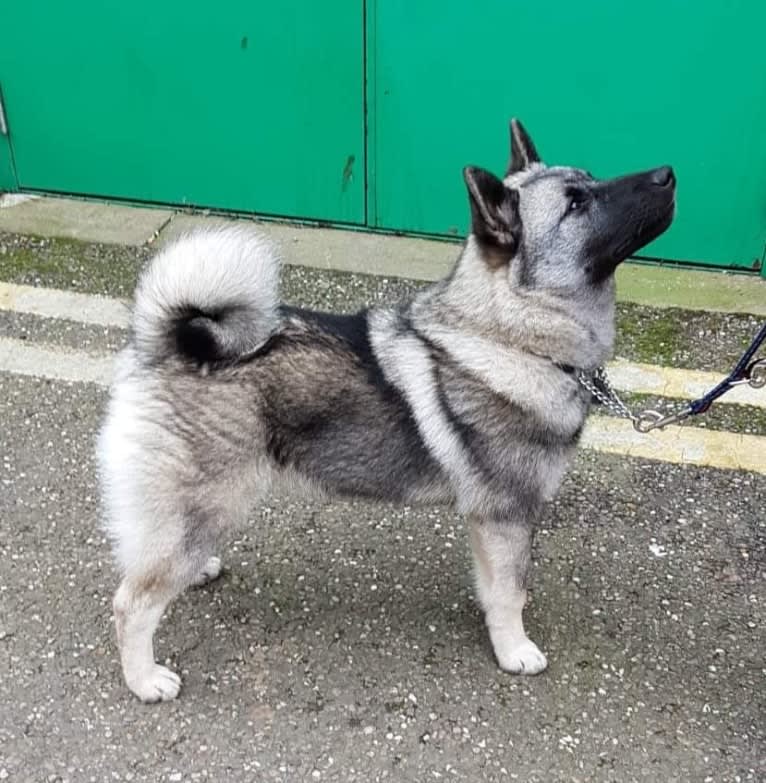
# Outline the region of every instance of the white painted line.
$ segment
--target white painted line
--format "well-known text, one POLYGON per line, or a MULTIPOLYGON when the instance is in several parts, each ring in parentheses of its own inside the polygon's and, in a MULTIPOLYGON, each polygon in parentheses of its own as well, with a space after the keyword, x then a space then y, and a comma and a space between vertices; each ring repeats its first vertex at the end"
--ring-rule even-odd
MULTIPOLYGON (((86 324, 124 329, 128 327, 130 312, 128 303, 118 299, 46 288, 12 284, 0 282, 0 310, 26 313, 49 318, 64 318, 86 324)), ((700 397, 715 386, 725 376, 718 373, 669 368, 619 359, 608 364, 610 377, 615 387, 622 391, 691 400, 700 397)), ((757 390, 744 385, 732 389, 717 402, 725 404, 746 404, 766 409, 766 389, 757 390)))
POLYGON ((77 293, 68 291, 0 282, 0 310, 6 310, 50 318, 62 318, 86 324, 108 327, 127 328, 129 319, 129 306, 122 300, 100 296, 77 293))
MULTIPOLYGON (((766 474, 766 437, 739 434, 688 427, 673 427, 648 434, 637 433, 630 422, 594 415, 588 421, 582 442, 583 446, 597 451, 680 464, 689 464, 750 471, 766 474)), ((69 381, 94 383, 106 387, 111 381, 113 360, 111 356, 98 357, 82 352, 48 348, 20 340, 0 338, 0 370, 22 375, 69 381)))
POLYGON ((0 337, 0 370, 22 375, 68 381, 94 383, 107 387, 111 381, 113 361, 113 356, 95 356, 81 352, 45 347, 25 341, 0 337))
MULTIPOLYGON (((625 360, 616 360, 608 365, 609 376, 616 388, 625 391, 691 400, 698 399, 717 385, 726 375, 704 371, 686 370, 629 362, 625 360)), ((746 404, 766 409, 766 389, 755 389, 747 385, 741 385, 731 389, 718 402, 730 404, 746 404)))
POLYGON ((751 471, 766 474, 766 437, 687 427, 669 427, 665 430, 644 434, 636 432, 629 421, 598 416, 593 416, 587 423, 582 442, 584 447, 603 452, 680 464, 690 464, 720 468, 751 471))

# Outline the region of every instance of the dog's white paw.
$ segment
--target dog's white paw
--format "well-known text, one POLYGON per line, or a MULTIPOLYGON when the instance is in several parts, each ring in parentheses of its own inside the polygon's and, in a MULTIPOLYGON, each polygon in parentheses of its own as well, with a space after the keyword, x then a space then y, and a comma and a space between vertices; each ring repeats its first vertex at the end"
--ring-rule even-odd
POLYGON ((202 586, 217 579, 222 574, 222 561, 218 556, 213 556, 209 558, 200 572, 194 580, 192 586, 197 587, 202 586))
POLYGON ((493 639, 494 650, 500 667, 505 671, 516 674, 535 675, 545 670, 548 664, 547 659, 534 642, 524 637, 521 641, 498 643, 493 639))
POLYGON ((126 676, 126 681, 129 688, 141 701, 146 702, 168 701, 174 699, 178 696, 181 685, 181 679, 176 673, 164 666, 155 663, 149 670, 140 675, 132 677, 126 676))

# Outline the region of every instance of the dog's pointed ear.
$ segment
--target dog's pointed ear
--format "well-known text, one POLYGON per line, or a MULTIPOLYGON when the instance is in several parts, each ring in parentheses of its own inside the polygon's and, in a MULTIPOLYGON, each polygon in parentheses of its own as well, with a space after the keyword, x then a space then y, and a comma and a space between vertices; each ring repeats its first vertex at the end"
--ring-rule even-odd
POLYGON ((521 231, 521 224, 518 207, 519 197, 518 191, 507 188, 502 181, 486 170, 474 167, 466 167, 463 172, 470 198, 472 221, 471 231, 483 247, 501 254, 508 260, 517 252, 521 231))
POLYGON ((506 176, 528 168, 531 164, 541 162, 534 144, 526 130, 518 119, 513 118, 510 123, 511 149, 511 160, 507 171, 506 176))

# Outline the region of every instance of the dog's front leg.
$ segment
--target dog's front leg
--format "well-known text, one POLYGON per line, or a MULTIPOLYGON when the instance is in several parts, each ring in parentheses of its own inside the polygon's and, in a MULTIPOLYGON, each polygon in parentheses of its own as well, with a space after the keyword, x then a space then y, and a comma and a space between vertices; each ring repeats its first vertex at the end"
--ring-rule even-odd
POLYGON ((476 582, 478 597, 484 611, 495 655, 501 668, 510 672, 530 675, 542 672, 547 666, 546 657, 525 633, 522 615, 527 596, 526 584, 531 557, 532 527, 522 523, 487 521, 473 518, 471 522, 471 540, 475 564, 476 582))

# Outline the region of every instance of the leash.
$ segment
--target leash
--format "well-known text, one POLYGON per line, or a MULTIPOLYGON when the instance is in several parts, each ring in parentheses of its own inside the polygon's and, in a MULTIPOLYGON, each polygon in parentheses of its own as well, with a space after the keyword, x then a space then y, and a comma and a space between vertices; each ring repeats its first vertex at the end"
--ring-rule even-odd
POLYGON ((663 429, 669 425, 682 422, 689 417, 705 413, 715 401, 735 386, 747 384, 754 388, 763 388, 766 384, 766 358, 754 359, 755 354, 766 340, 766 323, 764 323, 751 344, 743 354, 730 374, 706 394, 676 412, 666 415, 654 410, 646 410, 638 414, 633 413, 619 397, 609 380, 604 367, 600 367, 591 373, 580 370, 576 376, 579 383, 611 411, 622 417, 630 419, 638 432, 647 433, 657 429, 663 429))

